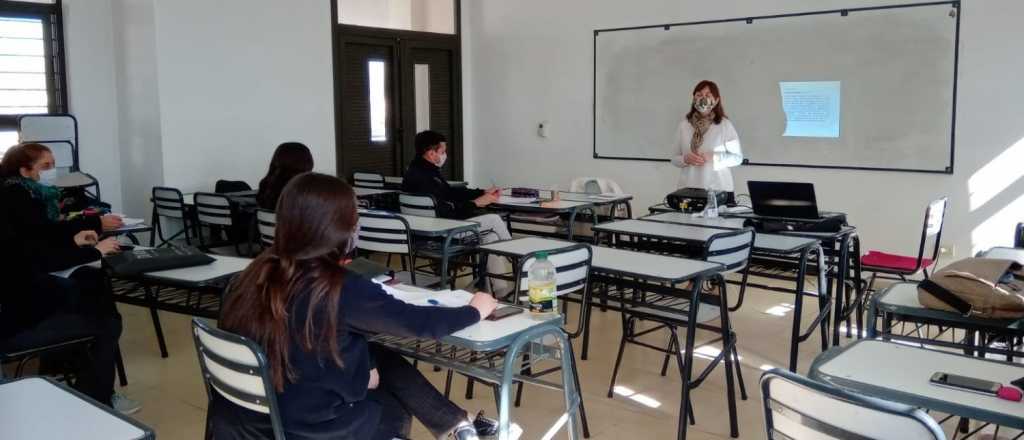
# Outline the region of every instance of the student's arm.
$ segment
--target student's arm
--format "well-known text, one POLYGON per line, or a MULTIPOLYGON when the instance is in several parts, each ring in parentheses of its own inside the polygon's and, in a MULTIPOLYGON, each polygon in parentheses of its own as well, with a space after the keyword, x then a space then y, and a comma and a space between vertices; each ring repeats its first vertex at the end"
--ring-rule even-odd
POLYGON ((386 293, 381 286, 350 273, 342 293, 342 309, 347 326, 363 331, 375 333, 385 333, 390 335, 438 339, 477 323, 480 319, 480 312, 470 306, 454 308, 432 306, 428 307, 411 305, 397 299, 386 293))
POLYGON ((734 126, 727 118, 722 121, 723 127, 723 138, 724 144, 715 148, 714 155, 714 166, 716 170, 738 166, 742 163, 743 157, 739 138, 734 126))

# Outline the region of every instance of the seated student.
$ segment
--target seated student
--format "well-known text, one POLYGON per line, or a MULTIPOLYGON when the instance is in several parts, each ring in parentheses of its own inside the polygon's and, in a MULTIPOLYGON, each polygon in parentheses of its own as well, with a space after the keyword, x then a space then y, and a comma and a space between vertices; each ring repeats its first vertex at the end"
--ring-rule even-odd
MULTIPOLYGON (((473 422, 468 413, 445 398, 403 357, 367 342, 366 333, 384 333, 437 339, 478 322, 495 310, 496 302, 490 294, 477 293, 468 306, 453 308, 413 306, 388 295, 381 286, 344 269, 343 260, 356 246, 358 222, 357 204, 353 189, 340 179, 322 174, 307 173, 296 177, 285 187, 276 208, 277 222, 275 243, 254 260, 229 288, 219 323, 222 328, 257 341, 266 352, 287 439, 390 439, 409 436, 411 415, 416 417, 437 437, 451 435, 457 439, 476 439, 478 428, 492 434, 497 424, 478 416, 473 422)), ((209 409, 214 439, 270 438, 271 429, 268 416, 239 407, 215 393, 209 409)))
POLYGON ((295 176, 312 170, 314 166, 314 161, 310 151, 304 144, 296 142, 285 142, 278 146, 273 155, 267 172, 264 178, 260 180, 257 196, 257 201, 260 208, 273 211, 277 204, 278 199, 285 185, 295 176))
MULTIPOLYGON (((121 328, 121 318, 115 306, 108 277, 101 269, 90 267, 78 267, 67 278, 51 277, 47 273, 64 271, 98 261, 105 255, 118 252, 120 247, 115 237, 99 240, 98 232, 118 228, 122 223, 118 216, 88 217, 69 221, 60 219, 58 207, 59 190, 41 182, 43 176, 53 169, 53 156, 48 148, 39 144, 23 144, 10 148, 0 162, 0 207, 0 230, 7 231, 8 253, 15 254, 19 264, 32 270, 25 272, 11 271, 12 277, 28 277, 46 285, 58 284, 62 287, 48 293, 64 295, 62 301, 47 306, 47 311, 89 315, 93 321, 103 323, 90 328, 99 328, 106 332, 100 339, 113 341, 110 347, 115 347, 121 328)), ((113 395, 118 409, 130 412, 137 411, 140 405, 120 395, 113 395)), ((30 321, 18 329, 32 331, 35 335, 46 330, 31 330, 44 323, 30 321)), ((99 401, 108 402, 112 399, 109 393, 99 401)))
MULTIPOLYGON (((512 239, 507 224, 498 214, 479 213, 479 209, 496 202, 500 196, 500 189, 496 188, 485 190, 450 186, 441 173, 441 167, 445 164, 447 157, 447 148, 446 139, 442 134, 432 131, 425 131, 417 134, 415 138, 416 158, 412 160, 403 177, 402 191, 409 193, 426 194, 433 196, 437 204, 438 215, 446 218, 463 219, 479 223, 482 239, 485 243, 512 239)), ((499 258, 488 258, 488 269, 489 273, 502 274, 509 272, 506 262, 499 258)), ((510 290, 508 283, 502 280, 494 280, 492 289, 495 293, 503 294, 510 290)))
POLYGON ((17 212, 19 223, 26 225, 65 222, 67 227, 77 231, 86 230, 93 230, 98 233, 119 229, 124 223, 118 215, 90 216, 82 216, 72 220, 65 220, 60 211, 60 189, 53 186, 56 175, 54 156, 48 147, 37 143, 26 143, 14 146, 7 150, 0 164, 0 190, 5 195, 3 208, 17 212))

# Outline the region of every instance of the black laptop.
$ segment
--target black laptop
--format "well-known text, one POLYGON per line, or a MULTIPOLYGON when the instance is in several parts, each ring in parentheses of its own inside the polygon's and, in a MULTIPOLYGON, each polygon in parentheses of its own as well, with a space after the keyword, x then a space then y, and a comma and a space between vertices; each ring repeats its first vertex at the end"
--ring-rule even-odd
POLYGON ((820 220, 842 214, 827 212, 819 212, 813 184, 809 183, 786 182, 748 181, 748 188, 752 204, 753 211, 756 216, 806 220, 820 220))

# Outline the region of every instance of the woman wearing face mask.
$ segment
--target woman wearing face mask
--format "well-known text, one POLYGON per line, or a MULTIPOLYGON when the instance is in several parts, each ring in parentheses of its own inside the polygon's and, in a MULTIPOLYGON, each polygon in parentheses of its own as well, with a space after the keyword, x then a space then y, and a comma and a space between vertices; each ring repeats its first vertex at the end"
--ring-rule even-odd
POLYGON ((107 214, 101 217, 82 217, 69 221, 64 220, 60 212, 60 189, 53 186, 56 176, 53 154, 48 147, 35 143, 27 143, 14 146, 7 150, 0 165, 0 190, 4 195, 4 208, 16 211, 18 223, 26 227, 34 225, 58 222, 66 222, 67 227, 79 231, 92 230, 98 234, 120 228, 124 223, 119 216, 107 214))
POLYGON ((98 239, 102 230, 119 227, 120 219, 114 216, 84 218, 71 221, 61 220, 58 207, 59 189, 40 182, 53 168, 53 156, 48 148, 39 144, 22 144, 8 150, 0 163, 0 228, 3 233, 5 254, 15 262, 0 263, 0 278, 13 283, 13 290, 1 289, 0 296, 10 294, 0 302, 0 309, 14 303, 6 313, 21 309, 29 311, 4 332, 13 337, 7 344, 37 346, 59 341, 64 337, 83 334, 96 337, 88 385, 82 388, 93 398, 127 413, 138 411, 140 404, 113 392, 113 369, 114 355, 121 330, 121 318, 114 303, 109 280, 104 271, 96 268, 79 266, 98 261, 101 257, 120 251, 116 238, 98 239), (47 274, 77 268, 71 273, 56 277, 47 274), (19 286, 37 286, 33 289, 18 289, 19 286), (33 292, 46 292, 34 296, 33 292))
POLYGON ((672 164, 682 169, 679 187, 684 188, 688 187, 710 189, 729 192, 731 202, 733 187, 732 175, 729 169, 742 163, 743 158, 738 135, 733 125, 725 114, 718 86, 713 81, 703 80, 693 90, 693 102, 690 110, 677 127, 675 151, 680 153, 671 159, 672 164))

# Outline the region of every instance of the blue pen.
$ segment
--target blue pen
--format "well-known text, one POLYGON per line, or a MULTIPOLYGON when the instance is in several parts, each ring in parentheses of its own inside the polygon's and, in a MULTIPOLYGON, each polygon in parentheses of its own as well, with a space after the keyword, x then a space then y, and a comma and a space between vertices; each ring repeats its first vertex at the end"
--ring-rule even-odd
POLYGON ((437 300, 433 299, 428 299, 427 302, 428 304, 436 306, 440 305, 440 304, 437 300))

